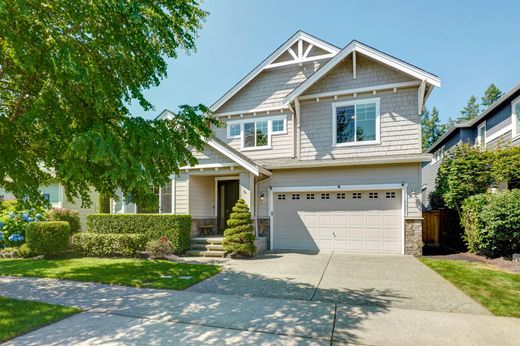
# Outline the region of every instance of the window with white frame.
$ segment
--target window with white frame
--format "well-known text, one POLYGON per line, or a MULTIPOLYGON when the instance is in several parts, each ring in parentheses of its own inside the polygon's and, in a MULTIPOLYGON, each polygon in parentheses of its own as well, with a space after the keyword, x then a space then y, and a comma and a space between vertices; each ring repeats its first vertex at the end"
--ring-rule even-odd
POLYGON ((442 160, 444 158, 445 152, 444 146, 435 151, 432 157, 432 164, 442 160))
POLYGON ((482 123, 484 124, 479 125, 477 129, 477 133, 476 146, 482 149, 485 149, 486 131, 486 122, 482 123))
POLYGON ((517 98, 512 104, 512 113, 513 137, 519 136, 520 134, 520 98, 517 98))
POLYGON ((379 108, 380 98, 375 99, 370 99, 337 103, 333 104, 333 145, 345 145, 366 144, 377 143, 379 140, 379 108))
POLYGON ((287 130, 286 116, 279 116, 275 117, 268 117, 234 121, 229 121, 227 125, 227 139, 240 138, 241 140, 241 145, 242 149, 256 149, 271 148, 271 135, 286 134, 287 130))

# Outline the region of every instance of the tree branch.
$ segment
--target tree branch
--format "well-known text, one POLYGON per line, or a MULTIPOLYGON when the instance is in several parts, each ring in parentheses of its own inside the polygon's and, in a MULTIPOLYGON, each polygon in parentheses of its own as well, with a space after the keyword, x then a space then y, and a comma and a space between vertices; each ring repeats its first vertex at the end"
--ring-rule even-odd
MULTIPOLYGON (((12 116, 11 117, 11 121, 14 122, 19 118, 20 114, 20 107, 23 101, 29 94, 28 92, 22 92, 19 97, 15 105, 12 116)), ((27 86, 26 84, 26 89, 28 89, 33 82, 35 78, 34 74, 28 81, 27 86)))

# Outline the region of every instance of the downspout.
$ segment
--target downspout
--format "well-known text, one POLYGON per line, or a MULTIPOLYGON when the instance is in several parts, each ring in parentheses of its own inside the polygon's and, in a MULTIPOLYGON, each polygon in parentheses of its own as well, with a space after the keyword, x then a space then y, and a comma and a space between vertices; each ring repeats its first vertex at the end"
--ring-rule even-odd
POLYGON ((292 157, 293 159, 296 158, 296 134, 295 115, 295 111, 291 105, 289 103, 288 108, 290 109, 291 113, 292 130, 293 134, 292 132, 292 157))

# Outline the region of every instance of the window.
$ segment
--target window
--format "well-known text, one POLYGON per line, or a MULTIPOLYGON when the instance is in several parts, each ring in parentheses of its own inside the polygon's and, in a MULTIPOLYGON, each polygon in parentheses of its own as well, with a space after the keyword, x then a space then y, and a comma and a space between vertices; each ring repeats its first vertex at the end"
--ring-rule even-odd
POLYGON ((346 194, 344 193, 337 193, 337 194, 336 198, 339 199, 344 199, 346 198, 346 194))
POLYGON ((240 124, 230 124, 228 127, 228 133, 227 137, 230 138, 240 138, 241 134, 241 128, 240 124))
POLYGON ((244 120, 234 120, 227 123, 227 139, 241 138, 241 145, 242 149, 270 149, 271 145, 271 139, 272 135, 286 134, 286 117, 285 115, 279 116, 256 118, 244 120))
POLYGON ((278 196, 278 200, 285 200, 286 199, 286 195, 285 194, 281 194, 279 195, 278 196))
POLYGON ((352 195, 352 198, 355 199, 360 199, 362 198, 362 194, 358 192, 354 192, 352 195))
POLYGON ((333 145, 344 145, 367 144, 376 143, 379 139, 379 99, 370 99, 366 100, 350 102, 345 102, 333 104, 333 145))
POLYGON ((397 198, 396 197, 396 193, 394 192, 386 192, 386 198, 393 199, 397 198))
POLYGON ((306 197, 306 199, 315 199, 315 195, 313 194, 307 194, 306 197))
POLYGON ((377 199, 378 197, 378 193, 376 192, 370 192, 369 195, 369 199, 377 199))
POLYGON ((330 194, 328 193, 322 193, 321 195, 321 199, 330 199, 330 194))
POLYGON ((300 194, 292 194, 292 199, 295 200, 299 200, 300 198, 300 194))
POLYGON ((280 133, 284 133, 285 131, 285 120, 283 119, 272 120, 272 132, 273 134, 280 133))
POLYGON ((476 146, 482 149, 485 149, 486 131, 486 124, 484 121, 484 123, 478 126, 477 133, 476 146))
POLYGON ((433 156, 432 157, 432 164, 442 160, 444 157, 445 152, 444 147, 441 147, 441 148, 434 152, 433 156))
POLYGON ((512 133, 513 137, 519 136, 520 134, 520 98, 517 98, 514 102, 513 100, 512 109, 512 113, 513 111, 512 118, 513 131, 512 133))
POLYGON ((50 194, 46 193, 41 194, 43 195, 43 199, 47 201, 48 202, 50 202, 50 194))

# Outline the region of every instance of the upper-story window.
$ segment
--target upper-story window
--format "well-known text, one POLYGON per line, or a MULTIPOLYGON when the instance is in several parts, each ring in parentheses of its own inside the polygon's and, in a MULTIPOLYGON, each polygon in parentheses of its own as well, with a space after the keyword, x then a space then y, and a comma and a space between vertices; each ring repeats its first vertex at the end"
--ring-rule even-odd
POLYGON ((227 139, 241 138, 241 148, 246 150, 249 149, 266 149, 271 148, 271 139, 272 135, 285 134, 287 131, 286 116, 278 116, 274 117, 268 117, 229 121, 227 125, 227 139))
POLYGON ((374 144, 379 142, 379 116, 380 118, 379 109, 380 98, 375 99, 368 99, 355 101, 343 102, 333 104, 333 146, 340 146, 374 144))
POLYGON ((478 126, 477 131, 477 136, 475 145, 478 147, 482 149, 485 149, 486 145, 486 122, 485 122, 478 126))
POLYGON ((445 150, 443 146, 433 153, 432 161, 432 165, 433 164, 437 162, 440 161, 444 158, 445 152, 445 150))
POLYGON ((519 136, 520 134, 520 97, 513 101, 512 106, 512 122, 513 128, 512 132, 513 137, 519 136))

